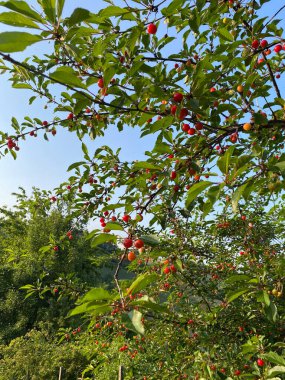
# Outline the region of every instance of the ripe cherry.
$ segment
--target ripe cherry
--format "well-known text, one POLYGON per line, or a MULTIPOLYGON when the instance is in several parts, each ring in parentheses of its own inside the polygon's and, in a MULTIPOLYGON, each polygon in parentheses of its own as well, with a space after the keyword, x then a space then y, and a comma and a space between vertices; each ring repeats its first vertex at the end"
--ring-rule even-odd
POLYGON ((259 46, 259 41, 258 40, 254 40, 252 43, 252 47, 253 49, 257 49, 259 46))
POLYGON ((132 239, 128 238, 126 238, 123 240, 123 244, 125 248, 130 248, 133 244, 133 243, 132 239))
POLYGON ((74 116, 73 113, 69 113, 67 117, 68 120, 73 120, 74 116))
POLYGON ((275 52, 278 53, 282 50, 282 45, 279 44, 275 46, 274 49, 275 52))
POLYGON ((134 242, 134 246, 138 249, 142 248, 144 246, 144 242, 140 239, 138 239, 134 242))
POLYGON ((241 371, 239 370, 235 370, 234 373, 235 376, 239 376, 241 373, 241 371))
POLYGON ((260 358, 257 359, 257 364, 259 367, 263 367, 265 364, 264 360, 260 358))
POLYGON ((179 115, 179 120, 184 120, 185 118, 188 114, 188 110, 186 108, 182 108, 179 115))
POLYGON ((167 267, 166 268, 165 267, 163 271, 164 273, 165 274, 169 274, 171 270, 169 269, 171 268, 167 267))
POLYGON ((170 179, 173 180, 177 177, 177 173, 174 171, 172 171, 170 175, 170 179))
POLYGON ((183 99, 183 94, 179 92, 177 92, 173 94, 173 98, 175 102, 181 103, 183 99))
POLYGON ((268 44, 267 40, 263 40, 260 42, 260 46, 263 48, 265 48, 268 44))
POLYGON ((188 132, 186 132, 190 135, 194 135, 196 131, 194 128, 189 128, 188 132))
POLYGON ((156 34, 157 30, 157 26, 155 24, 151 23, 147 26, 147 32, 150 34, 156 34))
POLYGON ((183 124, 182 126, 182 130, 187 133, 190 128, 189 124, 183 124))
POLYGON ((122 217, 122 220, 127 223, 127 221, 128 223, 131 218, 130 215, 126 214, 122 217))
POLYGON ((174 115, 175 115, 177 110, 177 106, 176 105, 172 105, 170 109, 171 114, 174 115))
POLYGON ((47 126, 48 124, 48 122, 47 121, 43 121, 42 124, 43 126, 47 126))
POLYGON ((54 246, 53 249, 56 253, 59 249, 59 247, 58 246, 54 246))
POLYGON ((195 125, 196 130, 199 131, 203 129, 203 124, 201 122, 197 122, 195 125))
POLYGON ((100 78, 97 83, 99 88, 102 88, 100 89, 104 88, 104 82, 103 78, 100 78))

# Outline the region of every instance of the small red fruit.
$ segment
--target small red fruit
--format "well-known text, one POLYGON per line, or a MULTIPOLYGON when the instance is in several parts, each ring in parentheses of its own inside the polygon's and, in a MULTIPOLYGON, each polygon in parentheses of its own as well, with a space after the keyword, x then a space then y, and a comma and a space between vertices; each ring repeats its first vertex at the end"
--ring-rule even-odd
POLYGON ((184 120, 185 118, 188 114, 188 110, 186 108, 182 108, 179 115, 179 120, 184 120))
POLYGON ((267 40, 263 40, 260 42, 260 46, 263 48, 265 48, 268 44, 267 40))
POLYGON ((73 113, 69 113, 67 117, 68 120, 73 120, 74 116, 73 113))
POLYGON ((173 180, 175 179, 177 175, 175 171, 172 171, 170 175, 170 179, 173 180))
POLYGON ((144 246, 144 242, 140 239, 138 239, 134 242, 134 246, 138 249, 142 248, 144 246))
POLYGON ((164 274, 169 274, 171 270, 169 269, 171 268, 167 267, 163 270, 164 274))
POLYGON ((196 131, 194 128, 189 128, 188 132, 186 132, 190 135, 194 135, 196 131))
POLYGON ((132 239, 128 238, 126 238, 123 240, 123 244, 125 248, 130 248, 133 244, 133 243, 132 239))
POLYGON ((201 122, 197 122, 195 125, 196 130, 200 131, 201 130, 203 129, 203 124, 201 122))
POLYGON ((136 256, 134 252, 132 251, 128 253, 128 260, 130 261, 134 261, 136 258, 136 256))
POLYGON ((212 93, 216 91, 216 89, 217 88, 213 87, 211 88, 210 89, 211 94, 212 93))
POLYGON ((282 46, 279 44, 275 46, 274 49, 275 52, 278 53, 282 50, 282 46))
POLYGON ((128 214, 127 214, 125 214, 122 218, 123 221, 127 223, 127 221, 128 223, 131 218, 128 214))
POLYGON ((59 247, 58 246, 54 246, 53 249, 56 253, 59 249, 59 247))
POLYGON ((235 376, 239 376, 241 373, 241 371, 239 370, 235 370, 234 373, 235 376))
POLYGON ((43 126, 47 126, 48 124, 48 122, 47 121, 43 121, 42 124, 43 126))
POLYGON ((252 47, 253 49, 257 49, 259 46, 259 41, 258 40, 254 40, 252 43, 252 47))
POLYGON ((175 115, 177 110, 177 106, 176 105, 172 105, 170 109, 171 114, 174 115, 175 115))
POLYGON ((147 28, 147 32, 150 34, 156 34, 157 30, 157 26, 154 24, 152 23, 148 25, 147 28))
POLYGON ((102 88, 100 89, 104 88, 104 82, 103 78, 100 78, 97 83, 99 88, 102 88))
POLYGON ((183 124, 182 126, 182 130, 187 133, 188 132, 190 128, 189 124, 183 124))
POLYGON ((177 270, 175 266, 175 265, 172 264, 170 267, 171 272, 175 273, 177 270))
POLYGON ((265 364, 264 360, 260 358, 257 359, 257 364, 259 367, 263 367, 265 364))
POLYGON ((179 92, 177 92, 173 94, 173 98, 175 102, 181 103, 183 99, 183 94, 179 92))

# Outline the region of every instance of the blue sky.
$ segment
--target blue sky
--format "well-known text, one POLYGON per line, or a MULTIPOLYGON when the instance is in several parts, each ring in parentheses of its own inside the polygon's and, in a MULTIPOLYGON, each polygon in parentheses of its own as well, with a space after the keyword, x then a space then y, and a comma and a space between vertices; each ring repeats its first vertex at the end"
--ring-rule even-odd
MULTIPOLYGON (((5 204, 11 206, 13 202, 12 192, 16 192, 19 185, 30 191, 33 185, 43 189, 52 189, 65 180, 68 176, 66 172, 67 168, 71 163, 82 160, 81 143, 74 134, 58 128, 57 135, 46 142, 40 133, 37 138, 28 137, 25 142, 21 142, 17 161, 13 160, 10 155, 0 160, 0 206, 5 204)), ((11 116, 15 116, 20 123, 26 115, 52 121, 53 115, 50 109, 44 109, 45 102, 38 100, 30 107, 28 102, 31 92, 24 90, 16 90, 11 88, 6 76, 0 76, 0 130, 9 132, 11 116)), ((139 139, 139 129, 128 128, 119 134, 115 129, 110 128, 104 137, 87 143, 92 153, 99 146, 107 144, 114 148, 122 147, 121 159, 125 160, 142 159, 144 151, 150 148, 153 144, 152 137, 145 137, 143 141, 139 139)), ((103 1, 99 0, 67 0, 64 14, 69 15, 74 8, 82 7, 95 12, 102 7, 103 1)), ((49 46, 45 43, 31 46, 21 54, 12 55, 19 58, 35 54, 39 55, 48 51, 49 46)), ((270 1, 265 8, 264 15, 273 14, 280 6, 280 1, 270 1)), ((10 28, 6 25, 0 24, 0 32, 18 28, 10 28)), ((36 4, 36 1, 29 1, 28 4, 36 4)), ((121 3, 115 0, 116 5, 121 3)), ((6 9, 0 7, 1 11, 6 9)))

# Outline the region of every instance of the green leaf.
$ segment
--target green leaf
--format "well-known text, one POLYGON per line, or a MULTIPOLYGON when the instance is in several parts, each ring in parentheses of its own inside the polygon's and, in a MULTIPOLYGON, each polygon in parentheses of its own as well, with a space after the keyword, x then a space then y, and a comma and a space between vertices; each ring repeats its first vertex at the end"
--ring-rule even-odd
POLYGON ((217 164, 217 165, 222 173, 224 174, 228 174, 229 168, 229 166, 233 152, 234 152, 235 148, 236 147, 232 146, 231 147, 227 149, 226 153, 218 159, 217 164))
POLYGON ((276 377, 274 376, 285 373, 285 366, 276 366, 268 370, 267 378, 273 379, 272 378, 272 377, 276 377))
POLYGON ((93 248, 101 244, 108 243, 106 242, 111 242, 116 243, 116 241, 117 239, 115 235, 111 235, 106 233, 102 233, 97 236, 91 241, 91 247, 93 248))
POLYGON ((137 310, 133 310, 129 312, 128 315, 133 325, 138 332, 143 335, 145 331, 144 326, 142 322, 142 313, 137 310))
POLYGON ((90 314, 94 316, 96 316, 102 314, 103 314, 112 310, 112 307, 108 304, 104 304, 98 305, 90 303, 85 303, 83 304, 78 306, 73 309, 69 312, 68 317, 70 317, 76 315, 85 313, 86 314, 90 314))
POLYGON ((279 168, 281 172, 284 172, 285 170, 285 161, 281 161, 283 162, 279 162, 274 165, 275 166, 279 168))
POLYGON ((234 38, 229 31, 225 28, 219 28, 217 31, 218 36, 219 34, 220 39, 226 41, 230 41, 230 42, 234 41, 234 38))
POLYGON ((157 313, 165 313, 170 314, 170 310, 168 309, 166 305, 162 305, 157 303, 150 300, 148 296, 143 296, 143 297, 135 301, 131 302, 131 305, 136 306, 138 306, 144 309, 153 311, 157 313))
POLYGON ((188 192, 187 197, 185 204, 186 208, 188 208, 198 195, 208 187, 212 185, 213 183, 209 181, 203 181, 193 184, 188 192))
POLYGON ((109 6, 99 12, 99 15, 103 17, 114 17, 123 15, 130 12, 129 10, 116 6, 109 6))
POLYGON ((51 23, 55 23, 56 21, 56 0, 38 0, 38 1, 42 8, 47 18, 51 23))
POLYGON ((66 84, 73 87, 77 87, 86 89, 86 86, 78 76, 76 72, 70 67, 59 67, 57 70, 49 75, 51 78, 56 80, 64 84, 66 84))
POLYGON ((9 53, 10 52, 16 52, 25 50, 26 47, 42 40, 42 37, 37 35, 33 35, 28 33, 22 32, 2 32, 4 33, 0 33, 0 51, 9 53))
POLYGON ((65 0, 57 0, 57 17, 59 18, 61 17, 65 2, 65 0))
POLYGON ((161 171, 162 170, 161 167, 157 166, 145 161, 140 161, 142 162, 136 162, 133 167, 134 170, 139 169, 144 169, 157 170, 161 171))
POLYGON ((270 299, 268 294, 266 290, 263 290, 263 294, 264 302, 268 307, 270 304, 270 299))
POLYGON ((76 8, 71 15, 68 20, 68 25, 71 26, 72 26, 85 20, 89 18, 90 18, 91 14, 88 10, 81 8, 76 8))
POLYGON ((68 167, 67 171, 71 171, 71 170, 76 168, 84 164, 86 164, 86 162, 84 161, 79 161, 81 162, 76 162, 72 164, 68 167))
POLYGON ((2 1, 1 0, 0 5, 19 13, 37 21, 41 23, 44 21, 38 13, 31 9, 27 3, 27 1, 11 0, 9 1, 2 1))
POLYGON ((240 186, 237 189, 234 193, 232 197, 232 206, 234 213, 238 212, 238 204, 241 197, 250 183, 248 181, 247 183, 240 186))
POLYGON ((92 289, 86 293, 82 299, 78 301, 81 305, 81 303, 85 303, 89 301, 102 300, 111 300, 114 298, 108 291, 103 288, 94 288, 92 289))
POLYGON ((232 292, 228 294, 227 298, 227 302, 229 303, 233 301, 242 295, 250 291, 251 290, 247 287, 248 288, 239 289, 232 292))
POLYGON ((271 351, 271 352, 263 354, 262 357, 263 358, 269 361, 269 362, 283 366, 285 366, 285 361, 284 357, 283 357, 279 355, 275 352, 271 351))
POLYGON ((158 277, 159 276, 155 273, 150 273, 152 274, 146 273, 144 273, 139 276, 136 279, 127 290, 127 294, 134 294, 146 288, 149 284, 154 282, 158 277))
POLYGON ((105 228, 112 230, 117 230, 124 231, 124 229, 120 223, 114 222, 109 222, 107 223, 105 228))
POLYGON ((250 280, 250 277, 248 275, 244 275, 240 274, 241 275, 234 275, 230 277, 225 280, 225 283, 230 284, 235 282, 246 281, 250 280))
POLYGON ((141 238, 140 239, 147 245, 152 246, 156 246, 160 244, 160 240, 154 235, 143 235, 139 237, 141 238))
POLYGON ((276 322, 278 313, 277 314, 277 309, 276 305, 272 302, 270 302, 270 305, 265 307, 265 314, 268 320, 272 322, 272 323, 276 322))
POLYGON ((0 14, 0 22, 8 25, 31 28, 40 29, 38 25, 29 18, 23 15, 19 14, 15 12, 4 12, 0 14))

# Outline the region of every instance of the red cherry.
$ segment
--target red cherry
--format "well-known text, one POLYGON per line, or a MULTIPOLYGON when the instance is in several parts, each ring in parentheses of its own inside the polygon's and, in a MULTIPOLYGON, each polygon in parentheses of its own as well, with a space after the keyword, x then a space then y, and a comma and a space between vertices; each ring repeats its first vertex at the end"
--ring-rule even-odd
POLYGON ((173 188, 174 192, 178 192, 179 190, 179 185, 174 185, 173 188))
POLYGON ((175 266, 175 265, 172 264, 170 267, 171 272, 175 273, 177 270, 175 266))
POLYGON ((274 49, 275 52, 278 53, 282 50, 282 46, 279 44, 275 46, 274 49))
POLYGON ((59 249, 59 247, 58 246, 54 246, 53 249, 56 253, 59 249))
POLYGON ((106 227, 106 223, 104 222, 102 222, 101 224, 101 228, 102 226, 103 228, 106 227))
POLYGON ((241 371, 239 370, 235 370, 234 373, 235 376, 239 376, 241 373, 241 371))
POLYGON ((144 242, 140 239, 138 239, 134 242, 134 246, 138 249, 142 248, 144 246, 144 242))
POLYGON ((152 23, 148 25, 147 28, 147 32, 150 34, 156 34, 157 30, 157 26, 154 24, 152 23))
POLYGON ((177 110, 177 106, 176 105, 172 105, 170 109, 171 114, 174 115, 175 115, 177 110))
POLYGON ((187 133, 190 128, 189 124, 183 124, 182 126, 182 130, 187 133))
POLYGON ((169 154, 168 157, 169 159, 173 159, 174 157, 174 155, 173 154, 169 154))
POLYGON ((203 129, 203 124, 201 122, 197 122, 195 125, 196 130, 200 131, 201 130, 203 129))
POLYGON ((10 150, 15 147, 15 144, 12 139, 9 139, 7 143, 8 149, 10 149, 10 150))
POLYGON ((114 216, 112 216, 111 219, 113 222, 117 220, 118 219, 114 216))
POLYGON ((183 94, 179 92, 177 92, 173 94, 173 98, 175 102, 181 103, 181 102, 183 99, 183 94))
POLYGON ((128 223, 131 218, 128 214, 127 214, 125 214, 122 218, 123 221, 127 223, 127 221, 128 223))
POLYGON ((58 293, 58 289, 56 287, 53 291, 55 294, 58 293))
POLYGON ((166 268, 165 267, 163 271, 164 273, 165 274, 169 274, 170 273, 170 269, 171 268, 167 267, 166 268))
POLYGON ((175 171, 172 171, 170 177, 171 180, 174 180, 175 179, 177 175, 175 171))
POLYGON ((126 238, 123 240, 123 244, 125 248, 130 248, 133 244, 133 243, 132 239, 128 238, 126 238))
POLYGON ((188 320, 187 324, 189 325, 194 324, 194 320, 190 319, 191 320, 188 320))
POLYGON ((99 88, 104 88, 104 82, 103 78, 100 78, 97 83, 99 88))
POLYGON ((182 108, 179 115, 179 120, 184 120, 185 118, 188 114, 188 110, 186 108, 182 108))
POLYGON ((69 115, 67 117, 68 120, 73 120, 74 116, 73 113, 69 113, 69 115))
POLYGON ((258 358, 257 361, 257 365, 261 367, 263 367, 265 364, 264 360, 260 358, 258 358))
POLYGON ((216 91, 216 89, 217 88, 213 87, 211 88, 210 89, 211 94, 212 93, 216 91))
POLYGON ((263 48, 265 48, 268 44, 267 40, 263 40, 260 42, 260 46, 263 48))
POLYGON ((47 126, 48 124, 48 122, 47 121, 43 121, 42 124, 43 126, 47 126))
POLYGON ((107 216, 109 215, 109 212, 108 211, 104 211, 104 215, 107 216))
POLYGON ((195 130, 194 128, 189 128, 188 132, 186 132, 190 135, 194 135, 196 131, 195 130))
POLYGON ((259 41, 258 40, 254 40, 252 43, 252 47, 253 49, 257 49, 259 46, 259 41))
POLYGON ((52 129, 51 133, 52 133, 53 136, 55 136, 57 132, 56 129, 52 129))

